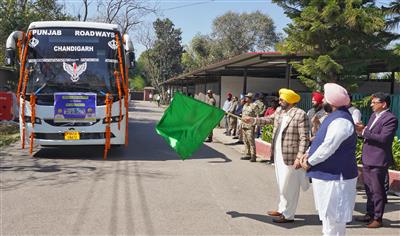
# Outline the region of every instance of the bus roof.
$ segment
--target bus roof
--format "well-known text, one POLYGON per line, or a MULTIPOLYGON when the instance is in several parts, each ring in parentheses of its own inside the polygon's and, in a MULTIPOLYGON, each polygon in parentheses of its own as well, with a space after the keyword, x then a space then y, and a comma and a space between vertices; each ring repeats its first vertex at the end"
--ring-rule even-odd
POLYGON ((29 26, 28 30, 37 28, 58 27, 67 27, 78 28, 99 29, 117 31, 118 31, 118 25, 114 24, 103 23, 93 22, 70 21, 69 21, 40 21, 36 22, 32 22, 29 26))

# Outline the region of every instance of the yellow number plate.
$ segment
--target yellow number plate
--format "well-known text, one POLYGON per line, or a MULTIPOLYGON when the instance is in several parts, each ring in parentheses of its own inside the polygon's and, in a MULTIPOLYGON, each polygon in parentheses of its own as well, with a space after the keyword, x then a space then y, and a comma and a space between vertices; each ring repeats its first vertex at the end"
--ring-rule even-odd
POLYGON ((79 132, 75 131, 68 131, 64 133, 64 139, 67 140, 79 140, 80 138, 80 136, 79 132))

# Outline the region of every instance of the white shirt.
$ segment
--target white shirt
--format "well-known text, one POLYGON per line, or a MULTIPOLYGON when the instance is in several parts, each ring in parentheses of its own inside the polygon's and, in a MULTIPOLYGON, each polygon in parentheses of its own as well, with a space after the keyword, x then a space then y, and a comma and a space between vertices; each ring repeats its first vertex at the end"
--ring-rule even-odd
POLYGON ((326 135, 322 143, 313 154, 313 155, 308 158, 308 162, 313 166, 318 164, 324 161, 330 157, 338 148, 342 142, 352 135, 354 131, 354 124, 348 120, 343 118, 337 118, 330 123, 327 129, 326 135))
POLYGON ((370 131, 378 119, 382 116, 382 114, 388 110, 387 108, 386 110, 384 110, 378 113, 375 113, 376 115, 374 120, 370 127, 368 127, 368 128, 370 131))
POLYGON ((348 108, 348 110, 352 116, 354 123, 356 124, 360 122, 361 122, 361 114, 360 110, 353 106, 352 106, 348 108))
POLYGON ((224 102, 223 109, 225 112, 228 112, 230 107, 232 103, 231 101, 227 100, 224 102))

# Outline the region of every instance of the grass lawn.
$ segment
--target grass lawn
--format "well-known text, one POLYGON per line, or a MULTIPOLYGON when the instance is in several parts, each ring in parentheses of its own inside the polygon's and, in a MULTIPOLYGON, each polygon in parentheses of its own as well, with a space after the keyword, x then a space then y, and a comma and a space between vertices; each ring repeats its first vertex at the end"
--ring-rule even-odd
POLYGON ((8 145, 19 140, 20 138, 19 131, 19 127, 18 123, 9 123, 3 122, 5 123, 0 123, 0 147, 8 145))

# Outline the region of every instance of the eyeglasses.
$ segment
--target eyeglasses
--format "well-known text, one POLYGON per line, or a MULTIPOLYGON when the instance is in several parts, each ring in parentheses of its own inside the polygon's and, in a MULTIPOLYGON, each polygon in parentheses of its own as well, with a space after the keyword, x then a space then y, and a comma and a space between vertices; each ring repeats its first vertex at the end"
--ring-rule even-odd
POLYGON ((375 104, 382 103, 384 102, 376 101, 371 101, 371 104, 375 104))

